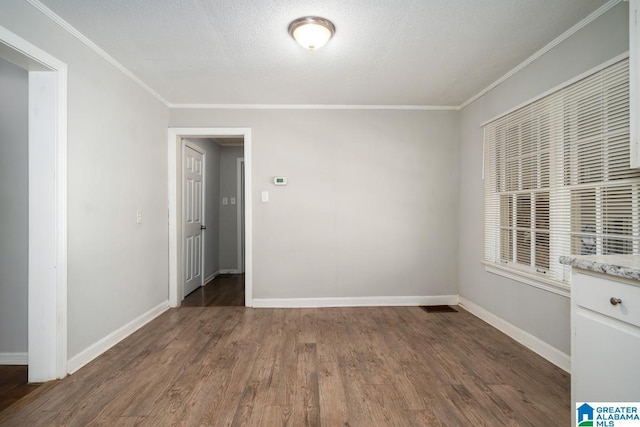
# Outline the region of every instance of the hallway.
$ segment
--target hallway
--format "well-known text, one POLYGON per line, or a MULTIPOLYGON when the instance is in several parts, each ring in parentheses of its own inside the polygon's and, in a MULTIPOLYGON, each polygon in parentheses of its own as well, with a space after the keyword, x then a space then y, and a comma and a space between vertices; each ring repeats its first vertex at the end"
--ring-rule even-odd
POLYGON ((216 277, 203 286, 197 289, 186 297, 181 304, 182 307, 216 307, 239 306, 245 306, 245 274, 221 274, 216 277))

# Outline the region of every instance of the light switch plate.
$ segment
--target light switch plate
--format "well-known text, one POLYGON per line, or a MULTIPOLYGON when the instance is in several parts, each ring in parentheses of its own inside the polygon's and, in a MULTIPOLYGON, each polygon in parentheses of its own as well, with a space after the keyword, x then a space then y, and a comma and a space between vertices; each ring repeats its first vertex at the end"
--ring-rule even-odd
POLYGON ((224 205, 228 205, 228 198, 226 197, 225 196, 222 200, 222 204, 224 205))
POLYGON ((261 201, 264 202, 269 202, 269 195, 268 191, 262 191, 261 194, 261 201))

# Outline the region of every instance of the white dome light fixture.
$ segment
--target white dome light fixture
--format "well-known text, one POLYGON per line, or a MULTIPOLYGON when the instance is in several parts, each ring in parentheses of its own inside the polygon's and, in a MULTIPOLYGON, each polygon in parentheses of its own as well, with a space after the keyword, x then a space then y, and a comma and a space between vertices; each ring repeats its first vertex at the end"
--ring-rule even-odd
POLYGON ((312 50, 316 49, 324 45, 335 34, 335 27, 332 22, 324 18, 313 16, 299 18, 291 22, 288 29, 289 34, 295 39, 298 44, 307 49, 312 50))

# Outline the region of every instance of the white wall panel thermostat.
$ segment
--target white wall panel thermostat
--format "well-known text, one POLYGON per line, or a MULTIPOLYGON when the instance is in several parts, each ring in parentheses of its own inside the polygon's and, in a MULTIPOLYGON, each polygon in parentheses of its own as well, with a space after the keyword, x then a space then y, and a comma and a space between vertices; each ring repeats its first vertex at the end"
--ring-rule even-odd
POLYGON ((274 185, 279 186, 283 186, 287 185, 287 178, 285 177, 274 177, 274 185))

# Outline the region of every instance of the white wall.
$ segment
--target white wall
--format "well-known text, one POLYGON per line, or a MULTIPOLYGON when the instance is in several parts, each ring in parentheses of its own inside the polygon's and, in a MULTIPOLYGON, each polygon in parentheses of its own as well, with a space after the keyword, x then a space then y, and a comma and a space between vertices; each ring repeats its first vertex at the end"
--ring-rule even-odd
POLYGON ((167 301, 168 263, 166 140, 168 108, 129 78, 29 4, 21 0, 4 0, 2 6, 0 25, 68 64, 68 344, 68 356, 72 358, 139 316, 167 301), (136 209, 143 210, 143 224, 136 225, 136 209))
POLYGON ((459 227, 460 249, 459 276, 461 296, 513 324, 566 354, 570 354, 569 315, 569 299, 517 282, 485 272, 481 262, 483 255, 483 183, 481 178, 482 170, 482 123, 624 52, 628 49, 628 4, 624 1, 479 99, 462 110, 460 120, 460 148, 459 227))
POLYGON ((28 341, 28 231, 28 75, 27 71, 0 58, 0 355, 10 353, 27 353, 28 341))
POLYGON ((285 298, 448 295, 458 293, 457 280, 458 142, 457 112, 443 111, 303 110, 192 110, 176 109, 170 111, 170 125, 177 127, 248 127, 252 128, 253 188, 253 227, 253 298, 285 298), (279 175, 288 176, 289 186, 275 188, 271 178, 279 175), (263 189, 270 192, 270 203, 260 203, 260 193, 263 189))
POLYGON ((220 262, 220 266, 221 270, 236 270, 238 267, 238 236, 237 238, 238 226, 237 216, 239 205, 236 199, 235 206, 230 203, 231 196, 237 199, 237 159, 243 157, 244 149, 240 146, 221 146, 219 183, 220 181, 220 198, 219 202, 220 216, 219 220, 220 238, 219 244, 220 262), (229 200, 229 205, 223 205, 220 200, 226 196, 229 200))
POLYGON ((205 188, 206 193, 205 198, 205 226, 206 224, 204 254, 205 258, 204 267, 204 279, 206 279, 220 270, 220 256, 219 249, 220 239, 219 220, 220 214, 219 210, 220 190, 220 155, 221 147, 214 141, 210 139, 200 138, 188 139, 206 151, 205 177, 206 181, 205 188))

